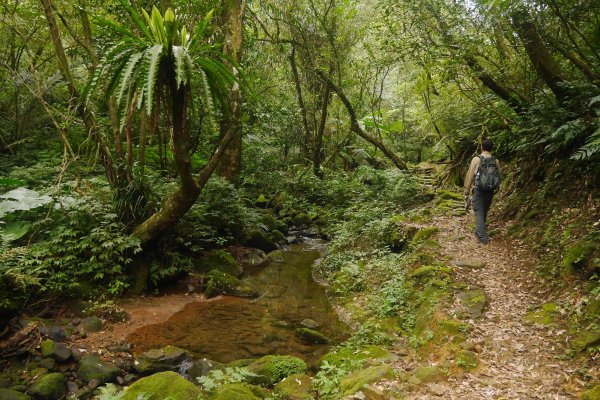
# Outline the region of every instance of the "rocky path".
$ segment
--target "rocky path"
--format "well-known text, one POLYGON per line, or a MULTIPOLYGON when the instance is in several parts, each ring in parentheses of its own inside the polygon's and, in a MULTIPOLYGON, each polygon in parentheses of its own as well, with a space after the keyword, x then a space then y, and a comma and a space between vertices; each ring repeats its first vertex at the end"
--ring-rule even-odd
MULTIPOLYGON (((438 237, 442 255, 452 260, 455 265, 465 260, 484 261, 484 268, 461 267, 457 265, 455 280, 484 290, 489 301, 482 316, 468 322, 474 326, 468 342, 475 344, 479 352, 480 366, 471 373, 451 375, 447 381, 421 386, 406 399, 577 399, 584 389, 584 374, 577 372, 583 362, 567 359, 564 352, 568 348, 566 330, 559 322, 567 317, 560 307, 552 311, 558 322, 548 325, 525 322, 523 317, 537 307, 554 300, 557 294, 545 288, 534 272, 535 260, 526 248, 515 243, 496 239, 488 245, 478 244, 472 234, 472 215, 462 217, 440 217, 433 222, 440 230, 438 237)), ((592 381, 597 381, 600 374, 598 365, 588 366, 585 372, 592 381)))

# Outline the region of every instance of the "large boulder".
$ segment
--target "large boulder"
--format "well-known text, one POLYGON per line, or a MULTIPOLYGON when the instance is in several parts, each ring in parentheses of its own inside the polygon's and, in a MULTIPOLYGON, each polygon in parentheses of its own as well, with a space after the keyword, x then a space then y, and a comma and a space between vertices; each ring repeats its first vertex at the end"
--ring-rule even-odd
POLYGON ((580 352, 585 350, 593 346, 600 344, 600 330, 591 330, 587 331, 584 331, 580 333, 573 339, 572 343, 572 347, 575 351, 580 352))
POLYGON ((241 266, 237 261, 230 253, 224 250, 215 250, 205 255, 200 261, 197 266, 197 269, 202 272, 208 272, 214 270, 220 271, 236 277, 242 276, 243 270, 241 266))
POLYGON ((251 229, 246 232, 242 241, 243 245, 256 248, 265 251, 267 253, 277 249, 277 245, 269 238, 265 232, 259 229, 251 229))
POLYGON ((279 382, 283 379, 291 375, 305 373, 307 370, 307 366, 304 361, 296 357, 283 355, 268 355, 252 362, 247 368, 258 376, 251 378, 251 383, 272 386, 279 382))
POLYGON ((159 349, 152 349, 145 352, 138 356, 135 361, 135 369, 142 374, 152 374, 157 372, 177 370, 183 361, 191 355, 186 350, 173 346, 166 346, 159 349))
POLYGON ((414 372, 414 376, 422 382, 427 383, 435 382, 445 380, 447 376, 445 372, 440 368, 436 366, 421 366, 416 368, 414 372))
POLYGON ((364 370, 353 373, 341 381, 340 385, 343 395, 349 395, 354 394, 369 384, 378 382, 384 379, 392 378, 393 374, 393 370, 392 367, 386 364, 381 364, 383 365, 373 366, 364 370))
POLYGON ((60 399, 68 393, 65 378, 62 373, 51 373, 42 376, 37 379, 29 389, 29 391, 36 399, 43 400, 55 400, 60 399))
POLYGON ((463 312, 472 319, 479 318, 482 314, 484 309, 488 302, 487 294, 481 289, 473 289, 471 290, 467 290, 458 294, 458 298, 463 308, 463 312))
POLYGON ((176 373, 171 371, 164 371, 141 379, 132 384, 126 391, 122 400, 137 400, 142 395, 144 399, 151 400, 163 400, 167 399, 174 400, 195 400, 200 398, 202 393, 199 388, 176 373))
POLYGON ((33 399, 30 396, 20 392, 10 389, 0 389, 0 400, 29 400, 33 399))
POLYGON ((314 399, 312 392, 312 387, 311 378, 305 374, 295 374, 287 377, 276 385, 274 391, 282 400, 310 400, 314 399))
POLYGON ((96 355, 91 354, 80 357, 78 375, 83 381, 88 382, 93 380, 97 380, 101 383, 114 382, 120 373, 120 369, 108 362, 103 361, 96 355))

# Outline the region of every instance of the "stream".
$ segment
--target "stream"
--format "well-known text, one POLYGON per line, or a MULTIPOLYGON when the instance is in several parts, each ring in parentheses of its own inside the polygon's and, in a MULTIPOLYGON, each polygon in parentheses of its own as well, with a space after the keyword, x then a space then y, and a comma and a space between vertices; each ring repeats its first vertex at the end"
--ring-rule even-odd
POLYGON ((209 300, 190 303, 165 322, 141 327, 128 337, 128 341, 133 344, 136 352, 171 345, 186 349, 198 356, 224 363, 228 363, 238 359, 257 358, 266 355, 293 355, 303 359, 312 368, 332 345, 340 342, 348 337, 349 328, 339 320, 328 299, 325 289, 312 278, 312 267, 320 256, 319 243, 302 243, 283 251, 283 261, 272 261, 264 266, 245 271, 246 278, 261 294, 259 298, 251 299, 223 296, 209 300), (295 332, 307 318, 319 324, 315 329, 330 339, 330 345, 308 344, 296 337, 295 332))

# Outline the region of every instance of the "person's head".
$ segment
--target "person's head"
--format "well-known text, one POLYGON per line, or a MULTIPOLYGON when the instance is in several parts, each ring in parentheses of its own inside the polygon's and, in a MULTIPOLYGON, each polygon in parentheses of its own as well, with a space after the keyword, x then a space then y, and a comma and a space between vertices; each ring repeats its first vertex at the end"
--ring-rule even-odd
POLYGON ((491 152, 493 149, 493 143, 490 139, 486 138, 483 138, 481 142, 481 147, 482 151, 486 151, 491 152))

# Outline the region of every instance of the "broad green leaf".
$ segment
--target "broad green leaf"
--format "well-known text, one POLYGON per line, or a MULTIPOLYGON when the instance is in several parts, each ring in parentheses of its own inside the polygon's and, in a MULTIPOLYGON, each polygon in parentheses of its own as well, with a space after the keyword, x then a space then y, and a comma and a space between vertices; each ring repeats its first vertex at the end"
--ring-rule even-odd
POLYGON ((19 239, 26 235, 29 231, 31 227, 31 223, 24 221, 14 221, 16 222, 11 222, 4 225, 0 228, 0 237, 3 241, 8 242, 14 241, 19 239))
POLYGON ((162 54, 163 46, 158 44, 148 50, 145 57, 148 57, 148 70, 146 74, 145 95, 147 106, 147 114, 150 115, 152 110, 154 95, 155 86, 159 68, 160 55, 162 54))

